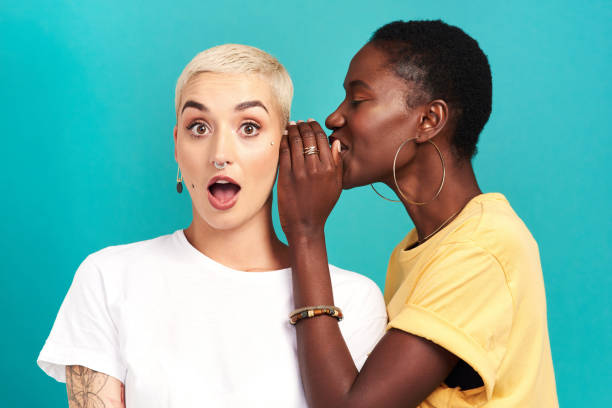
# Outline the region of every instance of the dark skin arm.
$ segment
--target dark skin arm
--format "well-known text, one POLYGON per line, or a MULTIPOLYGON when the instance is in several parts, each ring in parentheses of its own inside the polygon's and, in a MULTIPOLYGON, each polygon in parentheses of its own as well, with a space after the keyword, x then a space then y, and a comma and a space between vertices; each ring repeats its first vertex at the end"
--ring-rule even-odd
MULTIPOLYGON (((458 362, 458 358, 448 351, 425 339, 394 329, 389 330, 374 349, 359 373, 356 368, 335 319, 326 315, 301 320, 296 326, 299 363, 306 396, 311 407, 352 407, 415 407, 441 384, 458 362)), ((335 143, 330 150, 326 135, 317 122, 305 122, 288 126, 288 135, 281 140, 279 170, 278 195, 281 224, 289 242, 292 264, 295 307, 334 304, 325 243, 324 224, 341 192, 342 162, 335 143), (303 148, 317 145, 320 154, 303 156, 303 148)))

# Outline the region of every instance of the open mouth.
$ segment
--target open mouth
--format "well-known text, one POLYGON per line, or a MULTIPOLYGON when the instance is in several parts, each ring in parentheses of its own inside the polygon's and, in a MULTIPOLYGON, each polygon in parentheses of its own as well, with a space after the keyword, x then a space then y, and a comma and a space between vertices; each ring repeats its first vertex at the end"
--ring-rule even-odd
POLYGON ((208 197, 209 201, 214 208, 221 210, 226 210, 234 206, 237 201, 239 193, 241 189, 240 185, 237 182, 230 178, 225 176, 216 176, 209 181, 208 188, 208 197))
POLYGON ((335 140, 339 140, 341 145, 341 149, 340 153, 343 154, 350 149, 339 139, 333 136, 329 136, 330 147, 332 145, 335 140))

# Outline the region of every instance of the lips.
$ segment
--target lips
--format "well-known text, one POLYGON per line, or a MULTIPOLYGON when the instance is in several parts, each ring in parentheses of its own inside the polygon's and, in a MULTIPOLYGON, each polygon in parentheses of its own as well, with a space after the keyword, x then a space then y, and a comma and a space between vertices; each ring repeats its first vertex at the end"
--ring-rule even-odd
POLYGON ((209 182, 207 187, 208 191, 208 197, 209 201, 213 207, 219 210, 226 210, 232 207, 236 204, 241 188, 237 182, 231 178, 226 176, 214 176, 209 182))

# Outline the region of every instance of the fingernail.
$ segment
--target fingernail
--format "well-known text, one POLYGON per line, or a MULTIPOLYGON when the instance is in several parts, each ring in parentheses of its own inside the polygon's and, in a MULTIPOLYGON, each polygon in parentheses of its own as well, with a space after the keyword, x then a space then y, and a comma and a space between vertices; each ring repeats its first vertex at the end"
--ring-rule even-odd
POLYGON ((309 122, 313 122, 316 121, 312 118, 310 118, 306 121, 309 122))
POLYGON ((286 128, 283 132, 283 135, 288 135, 288 131, 286 128))
POLYGON ((298 120, 297 123, 302 123, 305 121, 302 120, 298 120))
POLYGON ((290 120, 289 125, 296 125, 296 122, 295 121, 291 121, 290 120))
POLYGON ((337 149, 340 154, 341 151, 341 143, 339 142, 337 142, 337 149))

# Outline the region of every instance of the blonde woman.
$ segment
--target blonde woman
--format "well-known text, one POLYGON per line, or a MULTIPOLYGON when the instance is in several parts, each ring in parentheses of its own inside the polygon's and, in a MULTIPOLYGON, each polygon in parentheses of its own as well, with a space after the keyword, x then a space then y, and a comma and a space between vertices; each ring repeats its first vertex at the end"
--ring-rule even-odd
MULTIPOLYGON (((253 47, 226 44, 201 52, 187 65, 177 81, 175 105, 177 122, 174 130, 175 156, 180 172, 177 190, 187 189, 192 201, 193 220, 188 228, 147 241, 106 248, 87 257, 80 266, 37 362, 54 379, 66 382, 70 407, 241 407, 306 407, 298 366, 295 333, 287 318, 293 307, 289 249, 276 237, 271 218, 272 190, 277 170, 280 141, 289 117, 293 88, 288 72, 273 56, 253 47)), ((386 316, 382 295, 374 283, 361 275, 330 266, 335 302, 347 315, 339 325, 356 367, 360 367, 384 331, 386 316)))

